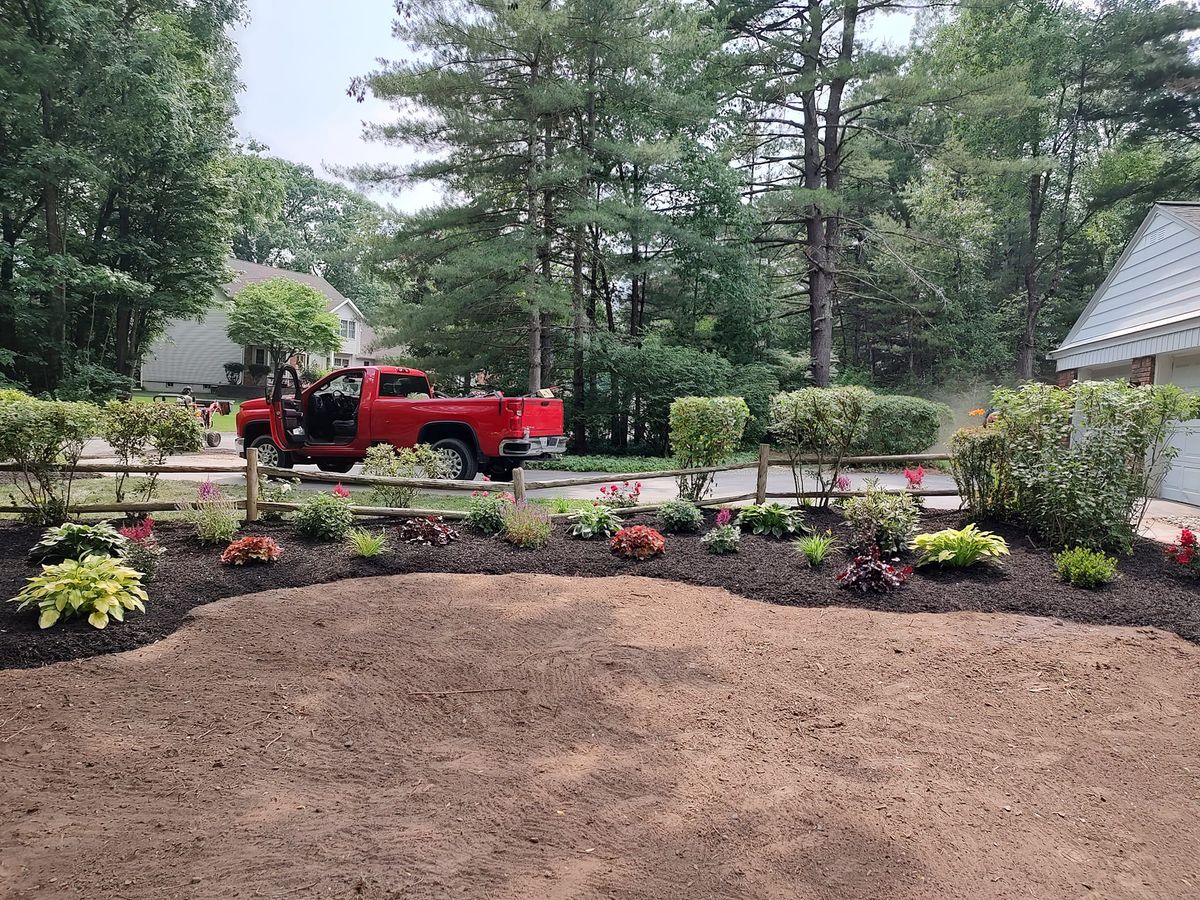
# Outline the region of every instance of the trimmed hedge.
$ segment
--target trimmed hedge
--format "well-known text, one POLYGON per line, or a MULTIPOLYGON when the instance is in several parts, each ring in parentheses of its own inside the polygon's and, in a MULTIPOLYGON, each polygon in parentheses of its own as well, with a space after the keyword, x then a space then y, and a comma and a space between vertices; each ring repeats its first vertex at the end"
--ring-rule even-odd
POLYGON ((851 448, 852 455, 895 455, 924 452, 937 443, 941 426, 952 418, 951 410, 943 404, 905 395, 875 395, 867 410, 865 433, 851 448))

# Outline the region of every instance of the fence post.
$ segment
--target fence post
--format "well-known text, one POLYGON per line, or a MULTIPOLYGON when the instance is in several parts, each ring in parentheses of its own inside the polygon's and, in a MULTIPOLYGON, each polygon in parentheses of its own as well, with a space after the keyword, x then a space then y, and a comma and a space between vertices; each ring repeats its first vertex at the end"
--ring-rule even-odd
POLYGON ((245 489, 246 499, 246 523, 255 523, 258 519, 258 500, 259 478, 258 470, 257 449, 252 446, 245 449, 246 462, 245 471, 246 485, 245 489))
POLYGON ((768 474, 769 470, 769 459, 772 445, 763 442, 759 447, 759 451, 755 498, 756 505, 761 505, 766 502, 768 474))
POLYGON ((519 503, 526 500, 525 483, 523 468, 518 467, 513 469, 512 475, 513 491, 515 501, 519 503))

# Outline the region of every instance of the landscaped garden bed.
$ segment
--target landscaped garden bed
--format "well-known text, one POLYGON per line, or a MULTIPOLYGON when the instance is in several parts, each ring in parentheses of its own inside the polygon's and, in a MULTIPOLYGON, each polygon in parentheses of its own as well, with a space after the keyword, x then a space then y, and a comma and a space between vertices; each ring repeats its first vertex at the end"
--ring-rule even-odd
MULTIPOLYGON (((885 594, 864 594, 839 588, 834 577, 847 558, 838 550, 815 571, 789 541, 744 532, 736 554, 709 554, 699 532, 667 535, 665 554, 639 562, 613 556, 606 540, 573 540, 560 525, 541 550, 521 550, 502 540, 460 529, 459 539, 442 548, 406 544, 397 539, 395 523, 379 523, 374 530, 386 529, 389 549, 370 560, 354 557, 346 544, 313 541, 300 537, 291 521, 261 522, 240 533, 270 535, 283 547, 282 559, 270 565, 229 566, 220 564, 222 546, 200 545, 191 527, 166 521, 155 526, 161 543, 168 548, 149 587, 145 615, 135 612, 99 631, 82 619, 73 619, 39 631, 36 613, 0 603, 0 668, 25 667, 137 647, 159 639, 178 628, 191 608, 220 598, 366 576, 418 572, 506 574, 521 573, 592 576, 637 575, 721 588, 751 599, 798 606, 843 606, 906 612, 951 612, 964 610, 1031 614, 1084 623, 1155 626, 1200 643, 1200 585, 1187 570, 1165 558, 1160 545, 1138 541, 1131 556, 1121 558, 1118 581, 1091 592, 1064 585, 1056 578, 1053 554, 1020 529, 998 524, 986 526, 1006 538, 1011 551, 999 564, 983 564, 959 572, 920 567, 902 588, 885 594)), ((12 597, 39 568, 25 561, 42 530, 9 522, 0 526, 0 593, 12 597)), ((828 529, 845 542, 850 536, 839 512, 809 510, 803 515, 810 529, 820 533, 828 529)), ((961 524, 957 513, 925 512, 919 525, 924 532, 961 524)), ((631 524, 656 525, 653 514, 629 518, 631 524)), ((716 513, 707 511, 705 529, 713 525, 716 513)))

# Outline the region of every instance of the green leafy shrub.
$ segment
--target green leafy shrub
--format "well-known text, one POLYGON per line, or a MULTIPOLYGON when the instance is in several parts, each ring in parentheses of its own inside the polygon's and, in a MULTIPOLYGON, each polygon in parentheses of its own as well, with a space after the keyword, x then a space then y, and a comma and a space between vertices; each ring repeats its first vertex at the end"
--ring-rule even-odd
POLYGON ((919 508, 915 499, 907 491, 885 491, 874 478, 866 483, 864 495, 847 499, 843 504, 843 517, 853 530, 855 537, 855 545, 861 549, 876 547, 884 554, 898 553, 906 549, 916 531, 919 518, 919 508))
POLYGON ((837 548, 838 544, 831 531, 827 530, 824 534, 814 534, 801 538, 794 543, 796 550, 803 555, 811 568, 819 568, 831 552, 837 548))
MULTIPOLYGON (((669 415, 671 448, 681 468, 698 468, 718 465, 730 458, 739 448, 749 416, 749 409, 743 397, 692 397, 680 397, 671 403, 669 415)), ((694 475, 679 476, 679 497, 694 501, 702 499, 712 488, 713 472, 694 475)))
POLYGON ((63 401, 79 401, 91 403, 102 403, 115 397, 131 395, 133 385, 133 379, 95 363, 76 360, 68 365, 55 391, 57 398, 63 401))
POLYGON ((947 529, 932 533, 918 534, 913 541, 913 548, 922 554, 918 565, 937 564, 954 568, 966 568, 983 561, 991 561, 1009 553, 1006 541, 1001 537, 990 532, 978 530, 973 523, 961 529, 947 529))
POLYGON ((860 436, 851 447, 850 455, 897 455, 922 453, 937 443, 942 424, 951 420, 952 412, 946 405, 916 397, 903 395, 874 395, 866 410, 864 427, 860 436))
POLYGON ((279 559, 284 552, 275 540, 267 536, 246 536, 230 543, 221 555, 221 562, 226 565, 242 566, 251 563, 272 563, 279 559))
POLYGON ((354 519, 349 500, 331 493, 317 493, 308 498, 297 513, 295 521, 297 528, 302 535, 316 540, 333 541, 344 539, 354 525, 354 519))
POLYGON ((0 459, 12 461, 17 467, 14 480, 15 491, 32 511, 22 513, 23 519, 33 525, 58 525, 66 519, 74 476, 73 468, 78 464, 87 441, 98 434, 99 426, 99 409, 88 403, 49 401, 15 397, 0 400, 0 459), (57 470, 58 466, 66 466, 66 472, 57 470))
POLYGON ((458 532, 445 522, 441 516, 426 516, 406 520, 398 528, 399 537, 404 543, 431 546, 447 546, 452 542, 458 539, 458 532))
MULTIPOLYGON (((170 455, 199 452, 203 446, 203 432, 198 419, 191 408, 176 403, 156 402, 111 401, 104 406, 100 421, 101 436, 108 442, 121 464, 127 466, 140 462, 147 465, 162 465, 170 455)), ((153 472, 143 483, 138 493, 145 500, 152 499, 158 475, 153 472)), ((124 502, 128 473, 117 473, 114 483, 117 503, 124 502)))
POLYGON ((811 464, 820 496, 820 505, 826 506, 840 476, 843 460, 865 433, 868 411, 875 398, 869 390, 855 386, 831 388, 808 388, 779 394, 772 398, 769 430, 774 440, 789 456, 797 495, 805 491, 805 464, 811 464))
POLYGON ((372 558, 378 556, 388 549, 385 534, 381 532, 374 532, 364 528, 353 528, 348 533, 347 538, 354 556, 362 558, 372 558))
POLYGON ((716 525, 700 538, 709 553, 718 555, 738 552, 741 536, 741 530, 728 522, 716 525))
MULTIPOLYGON (((292 493, 299 480, 260 476, 258 482, 258 495, 260 503, 285 503, 292 502, 292 493)), ((260 517, 265 520, 283 520, 285 513, 281 511, 270 510, 260 510, 260 517)))
POLYGON ((512 494, 483 491, 472 492, 468 502, 467 515, 465 521, 468 527, 485 534, 494 535, 503 531, 505 512, 514 503, 512 494))
MULTIPOLYGON (((419 444, 414 447, 397 448, 389 444, 379 444, 367 449, 362 466, 363 473, 367 476, 418 479, 444 479, 453 474, 447 460, 427 444, 419 444)), ((371 505, 393 508, 411 508, 419 491, 417 487, 387 485, 378 485, 372 488, 371 505)))
POLYGON ((501 533, 505 541, 523 549, 540 549, 548 544, 552 531, 552 524, 547 514, 535 505, 525 502, 509 503, 503 512, 503 527, 501 533))
POLYGON ((803 532, 805 528, 802 512, 784 506, 776 501, 760 505, 749 505, 741 509, 736 522, 741 528, 750 530, 757 535, 767 535, 779 539, 803 532))
POLYGON ((182 501, 176 504, 183 518, 193 526, 200 541, 205 544, 218 544, 231 542, 240 527, 241 515, 236 501, 224 496, 220 486, 210 481, 204 481, 198 487, 196 501, 182 501))
POLYGON ((56 563, 69 559, 79 560, 91 555, 111 557, 125 557, 130 542, 108 523, 89 524, 65 523, 46 530, 39 541, 29 552, 28 559, 36 563, 56 563))
POLYGON ((1114 581, 1117 576, 1117 560, 1099 551, 1077 546, 1060 552, 1054 556, 1058 577, 1063 581, 1077 587, 1089 589, 1099 587, 1114 581))
POLYGON ((950 439, 951 469, 963 506, 973 519, 1004 516, 1006 508, 1006 493, 1004 481, 1006 451, 1004 435, 997 427, 970 427, 957 430, 950 439))
POLYGON ((699 508, 692 502, 683 499, 668 501, 661 506, 657 514, 657 520, 662 530, 666 532, 682 533, 699 531, 703 525, 703 516, 699 508))
POLYGON ((125 610, 145 611, 146 594, 141 584, 141 575, 117 558, 94 555, 80 560, 69 559, 54 565, 45 565, 39 575, 29 578, 21 592, 9 602, 17 602, 19 611, 35 605, 39 612, 39 628, 49 628, 60 620, 85 614, 89 623, 97 628, 105 628, 111 618, 123 622, 125 610))
POLYGON ((590 539, 600 537, 608 538, 621 529, 621 522, 611 508, 603 504, 596 504, 579 510, 570 517, 571 524, 568 529, 568 534, 573 537, 583 539, 590 539))
POLYGON ((665 550, 665 537, 654 529, 641 525, 636 525, 623 528, 611 539, 610 548, 614 554, 627 558, 645 560, 662 554, 665 550))

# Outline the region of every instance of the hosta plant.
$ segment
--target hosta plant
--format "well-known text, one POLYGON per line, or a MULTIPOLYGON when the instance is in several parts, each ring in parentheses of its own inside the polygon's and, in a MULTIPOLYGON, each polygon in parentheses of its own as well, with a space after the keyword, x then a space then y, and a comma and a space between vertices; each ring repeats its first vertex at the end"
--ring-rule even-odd
POLYGON ((636 525, 623 528, 613 537, 610 543, 611 550, 614 554, 627 558, 645 560, 662 554, 665 549, 665 539, 662 534, 652 528, 642 525, 636 525))
POLYGON ((526 502, 516 502, 508 505, 504 513, 502 535, 505 541, 523 549, 540 549, 548 544, 552 531, 552 525, 548 515, 538 507, 526 502))
POLYGON ((831 531, 827 530, 822 534, 815 534, 804 537, 796 541, 794 545, 797 551, 804 557, 811 568, 819 568, 831 552, 839 546, 831 531))
POLYGON ((271 563, 279 559, 283 555, 283 550, 273 538, 264 536, 246 536, 230 543, 221 556, 222 564, 241 566, 250 563, 271 563))
POLYGON ((383 532, 374 532, 364 528, 354 528, 348 533, 347 538, 354 556, 362 558, 373 558, 384 552, 387 548, 386 538, 383 532))
POLYGON ((568 534, 573 537, 582 539, 607 538, 619 531, 621 527, 621 522, 611 508, 603 504, 596 504, 591 507, 581 509, 570 517, 571 524, 568 529, 568 534))
POLYGON ((662 505, 657 514, 657 520, 663 531, 676 533, 695 532, 699 531, 703 525, 703 516, 699 508, 693 503, 687 500, 671 500, 662 505))
POLYGON ((1117 560, 1102 552, 1082 547, 1076 547, 1061 552, 1055 555, 1056 572, 1061 580, 1074 586, 1087 589, 1100 587, 1117 579, 1117 560))
POLYGON ((913 541, 912 548, 922 554, 918 565, 937 564, 953 568, 966 568, 983 561, 992 561, 1010 553, 1006 541, 1001 537, 990 532, 980 530, 972 523, 961 529, 947 529, 932 533, 918 534, 913 541))
POLYGON ((44 532, 41 539, 30 551, 28 557, 31 562, 55 563, 70 559, 78 560, 90 555, 121 557, 125 555, 129 541, 111 525, 107 523, 92 524, 67 523, 48 529, 44 532))
POLYGON ((44 565, 41 573, 28 579, 25 587, 11 602, 17 603, 20 611, 34 605, 39 611, 39 628, 49 628, 60 620, 76 616, 86 616, 89 623, 97 628, 105 628, 111 618, 123 622, 125 611, 134 610, 144 612, 147 596, 142 586, 140 574, 119 559, 102 555, 90 555, 81 560, 67 560, 54 565, 44 565))
POLYGON ((843 505, 843 516, 854 532, 856 546, 864 552, 876 546, 882 554, 896 554, 906 548, 916 531, 919 517, 919 508, 914 497, 908 492, 883 490, 875 479, 866 484, 864 495, 847 499, 843 505))
POLYGON ((912 566, 899 565, 899 561, 894 559, 889 561, 882 558, 878 547, 872 546, 868 553, 855 556, 837 576, 836 581, 839 586, 863 592, 890 592, 903 586, 912 574, 912 566))
POLYGON ((428 516, 406 520, 398 526, 398 536, 403 543, 440 547, 447 546, 458 538, 458 532, 445 522, 441 516, 428 516))
POLYGON ((296 515, 295 523, 300 533, 307 537, 320 540, 331 541, 344 539, 353 526, 354 518, 349 501, 332 493, 320 493, 312 496, 306 500, 296 515))
POLYGON ((746 506, 741 511, 737 520, 737 524, 757 535, 767 535, 779 539, 803 532, 805 528, 802 513, 798 510, 789 509, 776 501, 767 504, 746 506))

